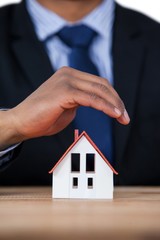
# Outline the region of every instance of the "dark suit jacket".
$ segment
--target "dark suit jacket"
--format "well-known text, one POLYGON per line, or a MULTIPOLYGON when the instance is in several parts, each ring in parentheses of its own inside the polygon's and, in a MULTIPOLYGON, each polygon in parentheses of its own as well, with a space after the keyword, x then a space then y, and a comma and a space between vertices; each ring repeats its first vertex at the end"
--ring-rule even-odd
MULTIPOLYGON (((114 155, 115 162, 114 167, 119 173, 115 180, 116 184, 121 185, 159 185, 160 183, 160 78, 160 29, 159 24, 140 14, 130 10, 125 9, 116 4, 116 12, 113 36, 113 61, 114 65, 113 70, 114 74, 115 88, 124 101, 127 109, 131 118, 131 123, 127 126, 123 126, 114 121, 114 155)), ((0 106, 10 108, 14 107, 38 87, 42 83, 54 73, 47 55, 44 48, 43 44, 38 41, 34 32, 33 26, 25 7, 25 2, 20 4, 7 6, 0 10, 0 106)), ((73 133, 72 124, 62 132, 54 136, 35 139, 24 142, 18 158, 4 171, 0 172, 0 184, 18 185, 23 184, 51 184, 51 176, 47 173, 73 141, 73 133)))

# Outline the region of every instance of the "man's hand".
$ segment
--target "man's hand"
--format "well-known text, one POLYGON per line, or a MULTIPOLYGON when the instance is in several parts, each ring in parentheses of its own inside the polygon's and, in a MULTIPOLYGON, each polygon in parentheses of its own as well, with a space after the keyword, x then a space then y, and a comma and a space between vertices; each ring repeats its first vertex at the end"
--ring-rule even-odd
POLYGON ((0 121, 0 135, 4 137, 0 137, 0 148, 8 146, 27 139, 55 134, 65 128, 74 118, 76 114, 76 109, 80 106, 89 106, 101 111, 110 116, 117 119, 121 124, 129 124, 129 118, 122 101, 116 92, 106 79, 105 79, 86 73, 67 67, 63 67, 56 72, 51 78, 46 81, 34 92, 22 102, 14 108, 0 113, 1 120, 0 121))

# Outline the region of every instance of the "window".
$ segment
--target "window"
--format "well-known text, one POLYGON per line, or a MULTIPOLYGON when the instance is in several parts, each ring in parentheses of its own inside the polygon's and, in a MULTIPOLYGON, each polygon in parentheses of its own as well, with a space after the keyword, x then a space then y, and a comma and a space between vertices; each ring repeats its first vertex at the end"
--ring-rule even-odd
POLYGON ((71 172, 80 172, 80 154, 76 153, 72 153, 71 156, 71 172))
POLYGON ((88 188, 91 188, 89 189, 93 188, 93 178, 88 178, 88 188))
POLYGON ((78 178, 74 177, 73 180, 73 188, 78 188, 78 178))
POLYGON ((90 153, 86 154, 86 172, 94 172, 95 170, 95 154, 88 154, 90 153))

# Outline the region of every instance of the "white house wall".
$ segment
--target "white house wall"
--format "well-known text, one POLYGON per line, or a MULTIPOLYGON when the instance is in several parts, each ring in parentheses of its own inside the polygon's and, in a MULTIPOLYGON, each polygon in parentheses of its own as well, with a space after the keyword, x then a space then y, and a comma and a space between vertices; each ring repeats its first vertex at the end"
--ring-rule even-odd
POLYGON ((70 170, 70 154, 67 154, 67 155, 64 160, 60 163, 54 171, 53 174, 52 194, 52 197, 55 198, 69 198, 69 188, 70 170))
POLYGON ((96 198, 106 199, 112 199, 113 197, 113 172, 110 168, 105 162, 104 160, 100 159, 100 158, 99 154, 96 160, 96 194, 96 198))
POLYGON ((108 198, 112 198, 113 194, 113 172, 99 155, 94 148, 86 138, 87 137, 83 136, 82 137, 66 156, 53 172, 53 197, 56 198, 70 198, 68 197, 75 198, 101 198, 103 199, 108 198), (95 167, 96 173, 86 173, 85 163, 86 159, 86 153, 95 153, 95 167), (71 173, 71 153, 80 153, 80 173, 71 173), (72 189, 71 186, 73 177, 79 177, 79 184, 78 188, 82 189, 77 195, 76 191, 77 189, 72 189), (93 177, 93 189, 86 188, 87 183, 86 180, 89 177, 93 177))

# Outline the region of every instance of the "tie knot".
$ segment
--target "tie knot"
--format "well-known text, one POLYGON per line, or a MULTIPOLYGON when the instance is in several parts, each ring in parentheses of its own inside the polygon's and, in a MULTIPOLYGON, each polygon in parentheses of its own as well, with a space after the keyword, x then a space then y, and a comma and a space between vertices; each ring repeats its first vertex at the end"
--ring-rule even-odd
POLYGON ((96 36, 96 32, 90 28, 84 25, 76 25, 78 26, 68 27, 68 26, 61 29, 57 34, 58 37, 67 45, 71 47, 85 47, 87 48, 92 41, 95 36, 96 36))

